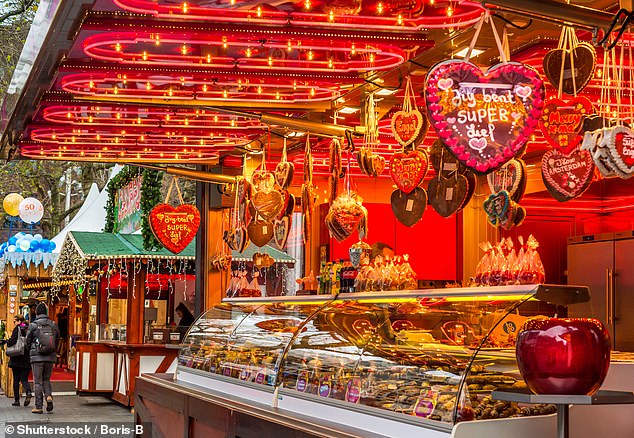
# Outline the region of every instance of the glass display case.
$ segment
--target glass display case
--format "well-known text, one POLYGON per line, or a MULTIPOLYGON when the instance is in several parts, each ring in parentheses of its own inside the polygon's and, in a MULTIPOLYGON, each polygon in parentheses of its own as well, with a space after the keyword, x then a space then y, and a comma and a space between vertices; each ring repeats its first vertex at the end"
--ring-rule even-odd
POLYGON ((209 310, 194 323, 184 341, 179 354, 178 379, 189 373, 260 389, 275 403, 280 395, 378 415, 396 416, 403 421, 433 422, 448 426, 461 421, 554 413, 552 406, 523 407, 504 402, 492 402, 490 395, 492 390, 525 386, 517 370, 514 347, 516 334, 525 320, 537 317, 566 316, 566 305, 590 299, 586 287, 532 285, 347 294, 332 296, 249 298, 230 299, 209 310))

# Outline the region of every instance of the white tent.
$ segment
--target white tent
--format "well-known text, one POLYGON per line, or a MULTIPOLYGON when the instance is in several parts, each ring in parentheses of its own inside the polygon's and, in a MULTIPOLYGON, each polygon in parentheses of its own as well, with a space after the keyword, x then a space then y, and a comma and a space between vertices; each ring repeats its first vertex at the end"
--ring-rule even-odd
MULTIPOLYGON (((85 199, 83 204, 76 214, 66 227, 57 235, 51 239, 56 245, 54 252, 59 252, 68 232, 71 231, 82 231, 99 232, 103 231, 106 220, 106 213, 105 208, 108 198, 108 193, 105 188, 100 192, 97 185, 93 183, 85 199)), ((118 173, 122 167, 117 165, 112 168, 109 179, 118 173)))

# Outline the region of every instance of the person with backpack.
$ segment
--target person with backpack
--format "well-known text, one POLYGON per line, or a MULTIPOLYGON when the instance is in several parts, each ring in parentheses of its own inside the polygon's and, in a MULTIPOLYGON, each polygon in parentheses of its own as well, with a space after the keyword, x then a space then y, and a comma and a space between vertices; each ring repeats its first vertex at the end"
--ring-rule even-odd
POLYGON ((15 325, 11 336, 6 342, 7 347, 22 347, 21 352, 10 352, 11 348, 7 349, 7 355, 9 355, 9 361, 8 366, 12 369, 13 377, 14 402, 11 406, 20 406, 20 382, 26 394, 24 402, 25 407, 29 405, 32 397, 31 388, 28 379, 29 373, 31 368, 29 351, 26 347, 26 338, 28 329, 28 325, 22 315, 16 315, 14 319, 15 325))
POLYGON ((31 323, 28 331, 26 343, 30 356, 31 365, 33 372, 35 391, 35 407, 31 413, 42 414, 43 402, 45 397, 47 413, 53 411, 53 400, 50 380, 54 364, 57 358, 56 350, 60 335, 59 330, 56 324, 48 318, 48 310, 46 304, 40 302, 36 308, 36 317, 31 323))

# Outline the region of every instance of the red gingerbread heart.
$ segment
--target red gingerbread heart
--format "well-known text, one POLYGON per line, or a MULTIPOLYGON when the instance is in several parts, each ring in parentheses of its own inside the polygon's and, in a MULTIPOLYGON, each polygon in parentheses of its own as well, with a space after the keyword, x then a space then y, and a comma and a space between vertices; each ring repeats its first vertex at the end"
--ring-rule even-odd
POLYGON ((593 113, 593 105, 587 98, 580 96, 565 98, 551 98, 545 103, 541 117, 541 121, 542 132, 547 141, 556 149, 560 150, 563 154, 569 154, 574 151, 581 142, 583 138, 581 131, 585 117, 593 113))
POLYGON ((393 154, 389 167, 390 176, 399 189, 403 192, 407 194, 411 193, 421 182, 424 178, 427 172, 428 166, 428 158, 426 152, 419 150, 415 150, 408 153, 400 152, 393 154))
POLYGON ((425 94, 430 123, 448 149, 465 165, 480 174, 485 174, 500 167, 522 151, 533 130, 537 127, 544 101, 544 85, 537 71, 521 63, 511 62, 494 66, 484 73, 474 64, 460 60, 448 60, 435 65, 427 74, 425 94))
POLYGON ((563 202, 573 199, 581 195, 591 184, 594 172, 594 164, 590 153, 584 150, 578 150, 567 156, 554 149, 546 152, 543 156, 541 169, 543 182, 550 194, 558 201, 563 202))
POLYGON ((627 127, 616 127, 611 129, 614 131, 614 146, 608 145, 612 159, 618 174, 621 178, 626 179, 630 178, 634 173, 634 131, 627 127))
POLYGON ((170 251, 177 254, 183 251, 196 235, 200 222, 200 213, 194 205, 184 204, 177 207, 173 207, 168 204, 158 204, 149 212, 149 222, 152 232, 163 246, 170 251))
POLYGON ((398 143, 405 147, 415 142, 420 136, 424 136, 426 134, 427 126, 427 122, 421 112, 417 108, 410 111, 398 111, 391 117, 391 128, 394 136, 398 143))

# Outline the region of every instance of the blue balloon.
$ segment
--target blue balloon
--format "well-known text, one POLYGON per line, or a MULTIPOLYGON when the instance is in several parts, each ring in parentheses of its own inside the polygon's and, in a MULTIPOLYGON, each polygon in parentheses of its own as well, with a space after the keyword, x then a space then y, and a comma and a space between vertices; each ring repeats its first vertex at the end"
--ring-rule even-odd
POLYGON ((22 248, 18 247, 16 249, 15 247, 15 252, 20 253, 24 252, 24 250, 22 248))
POLYGON ((47 239, 43 239, 39 242, 40 244, 40 246, 44 249, 48 247, 50 243, 51 242, 47 239))
POLYGON ((11 245, 15 245, 17 241, 16 237, 11 237, 10 239, 9 237, 8 244, 11 245))
POLYGON ((56 249, 56 243, 52 241, 50 241, 49 246, 49 248, 50 252, 51 252, 56 249))
POLYGON ((40 244, 40 242, 36 240, 32 240, 30 243, 30 248, 31 250, 35 250, 39 248, 40 244))

